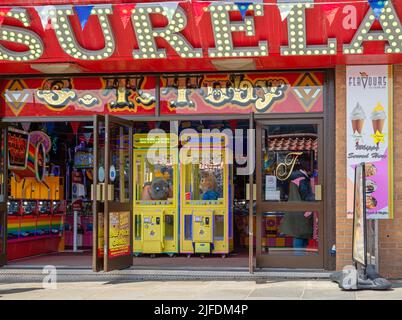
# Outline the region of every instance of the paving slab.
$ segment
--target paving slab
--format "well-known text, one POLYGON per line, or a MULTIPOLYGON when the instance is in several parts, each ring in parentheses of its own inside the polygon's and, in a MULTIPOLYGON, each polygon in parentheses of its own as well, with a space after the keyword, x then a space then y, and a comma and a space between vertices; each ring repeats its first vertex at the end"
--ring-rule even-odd
POLYGON ((317 280, 283 280, 278 279, 260 282, 252 281, 123 281, 113 282, 109 281, 69 282, 58 283, 56 289, 42 288, 42 284, 37 282, 31 283, 0 283, 0 300, 20 299, 33 300, 39 299, 62 300, 91 299, 108 299, 131 300, 137 299, 158 300, 172 299, 177 300, 201 300, 252 299, 258 300, 262 299, 273 300, 314 300, 318 299, 333 300, 372 300, 393 299, 402 300, 402 282, 394 281, 395 287, 392 291, 374 291, 370 290, 360 291, 343 291, 335 284, 329 281, 317 280))
POLYGON ((302 297, 303 300, 356 300, 356 297, 355 292, 346 292, 342 291, 339 289, 336 290, 332 289, 306 289, 303 294, 302 297))
POLYGON ((259 288, 252 291, 248 297, 249 298, 253 298, 264 297, 268 299, 275 298, 287 299, 292 298, 298 299, 301 298, 304 291, 304 288, 296 287, 297 288, 289 287, 276 287, 272 288, 259 288))

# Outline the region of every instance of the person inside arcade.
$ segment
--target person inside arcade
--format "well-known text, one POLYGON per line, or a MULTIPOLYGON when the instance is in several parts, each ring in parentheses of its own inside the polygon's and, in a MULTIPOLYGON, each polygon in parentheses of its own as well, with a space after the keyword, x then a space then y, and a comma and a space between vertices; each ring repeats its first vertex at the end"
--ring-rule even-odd
MULTIPOLYGON (((295 170, 291 174, 289 178, 289 194, 288 201, 315 201, 315 196, 312 188, 314 172, 311 168, 312 163, 309 155, 303 154, 298 160, 295 170)), ((293 248, 303 248, 307 247, 309 240, 313 238, 313 212, 286 212, 279 227, 280 232, 288 236, 293 236, 293 248)))

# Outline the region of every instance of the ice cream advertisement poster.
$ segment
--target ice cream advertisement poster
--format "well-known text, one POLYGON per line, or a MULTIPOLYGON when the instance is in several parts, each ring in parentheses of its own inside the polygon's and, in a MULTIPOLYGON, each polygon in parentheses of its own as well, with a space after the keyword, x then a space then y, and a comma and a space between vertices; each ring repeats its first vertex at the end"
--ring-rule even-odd
POLYGON ((393 160, 392 156, 393 144, 392 118, 393 114, 392 95, 393 86, 392 79, 392 66, 384 65, 366 65, 362 66, 348 66, 346 75, 347 97, 347 112, 346 116, 347 144, 347 216, 352 219, 353 209, 354 172, 357 165, 362 162, 366 163, 366 206, 368 219, 388 219, 393 218, 393 160))

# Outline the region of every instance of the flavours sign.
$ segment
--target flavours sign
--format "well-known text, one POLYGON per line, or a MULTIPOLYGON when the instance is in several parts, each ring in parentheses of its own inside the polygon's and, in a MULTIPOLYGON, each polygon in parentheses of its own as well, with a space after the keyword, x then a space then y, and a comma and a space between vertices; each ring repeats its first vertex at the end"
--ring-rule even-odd
POLYGON ((366 181, 366 206, 368 219, 388 219, 393 217, 392 145, 392 67, 385 65, 371 66, 351 66, 347 68, 347 177, 347 208, 348 218, 353 214, 353 190, 354 172, 357 165, 362 162, 366 163, 365 169, 366 181))

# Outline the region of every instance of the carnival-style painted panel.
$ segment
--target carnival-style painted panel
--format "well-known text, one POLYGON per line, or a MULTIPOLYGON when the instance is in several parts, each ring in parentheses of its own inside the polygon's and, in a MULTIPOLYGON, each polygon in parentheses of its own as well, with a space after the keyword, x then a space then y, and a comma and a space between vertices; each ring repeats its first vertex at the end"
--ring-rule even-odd
POLYGON ((141 76, 119 77, 93 77, 71 78, 67 77, 38 79, 14 79, 1 82, 1 108, 0 115, 8 117, 23 116, 67 116, 101 114, 125 115, 142 114, 153 114, 155 107, 155 78, 141 76))
POLYGON ((320 72, 295 72, 293 73, 235 74, 213 75, 166 75, 161 77, 161 114, 176 114, 241 113, 296 113, 323 112, 323 92, 324 74, 320 72))

